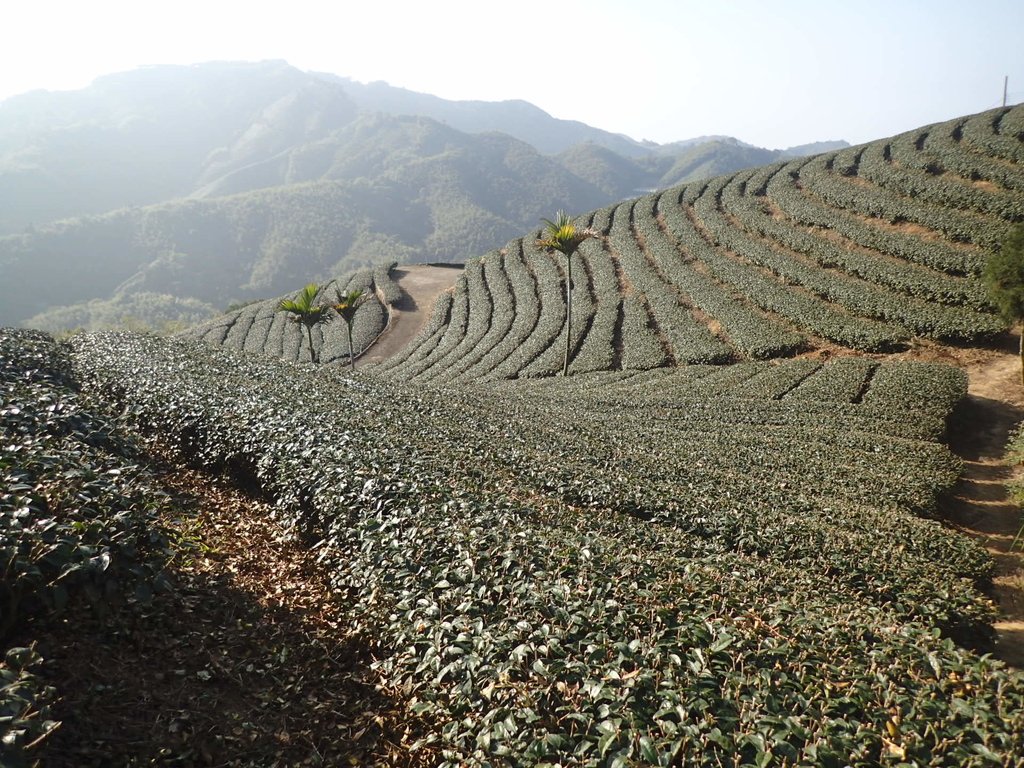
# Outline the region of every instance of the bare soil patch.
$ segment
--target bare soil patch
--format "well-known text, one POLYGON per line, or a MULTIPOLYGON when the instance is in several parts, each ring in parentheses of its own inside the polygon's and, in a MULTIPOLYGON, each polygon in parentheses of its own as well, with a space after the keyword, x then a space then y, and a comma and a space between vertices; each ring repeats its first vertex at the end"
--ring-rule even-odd
POLYGON ((961 177, 957 177, 959 178, 970 186, 983 191, 995 194, 1006 192, 1006 189, 988 180, 982 179, 964 179, 961 177))
MULTIPOLYGON (((856 213, 851 213, 855 218, 867 225, 883 231, 912 236, 928 242, 941 242, 945 240, 942 233, 914 222, 902 221, 894 223, 884 219, 856 213)), ((976 250, 975 246, 965 243, 958 243, 957 247, 962 250, 976 250)))
POLYGON ((461 274, 464 265, 459 264, 443 265, 424 265, 401 266, 392 271, 392 276, 402 289, 404 294, 401 300, 389 308, 388 326, 371 347, 360 358, 361 363, 380 363, 397 353, 413 340, 428 319, 438 296, 444 291, 451 288, 461 274))

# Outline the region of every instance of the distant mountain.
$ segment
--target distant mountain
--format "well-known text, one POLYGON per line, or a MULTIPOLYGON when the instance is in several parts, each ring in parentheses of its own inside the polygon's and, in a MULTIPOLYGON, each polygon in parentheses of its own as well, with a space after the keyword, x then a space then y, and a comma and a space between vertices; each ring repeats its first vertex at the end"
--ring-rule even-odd
POLYGON ((277 61, 257 64, 213 64, 190 67, 153 67, 99 78, 86 90, 66 92, 34 92, 0 101, 0 234, 66 217, 103 212, 122 207, 151 204, 188 195, 217 176, 296 145, 322 137, 331 127, 353 120, 357 110, 343 90, 277 61))
POLYGON ((467 133, 502 132, 527 142, 544 154, 558 154, 577 144, 588 142, 604 147, 627 157, 642 157, 648 155, 658 146, 637 141, 625 135, 607 132, 576 121, 557 119, 527 101, 513 100, 497 102, 473 101, 453 101, 388 85, 382 81, 364 84, 330 75, 321 75, 326 81, 341 83, 347 93, 362 110, 383 112, 391 114, 411 114, 427 116, 467 133))
POLYGON ((339 77, 301 72, 282 61, 154 67, 103 77, 83 91, 25 94, 0 102, 0 323, 31 322, 49 327, 81 320, 88 328, 130 310, 135 319, 152 305, 154 321, 165 322, 178 309, 190 319, 209 308, 286 292, 314 277, 324 279, 379 261, 460 261, 499 246, 558 210, 589 211, 648 189, 759 164, 777 155, 728 138, 657 145, 556 118, 524 102, 453 102, 376 83, 364 86, 339 77))
MULTIPOLYGON (((287 162, 268 161, 229 173, 207 187, 203 196, 39 226, 31 233, 0 237, 0 324, 16 323, 51 308, 142 292, 189 298, 223 309, 229 303, 282 293, 311 279, 324 279, 378 262, 462 261, 502 244, 562 206, 581 212, 607 203, 608 195, 526 144, 498 133, 470 136, 422 117, 362 116, 321 152, 298 153, 287 162), (287 176, 287 181, 258 190, 225 195, 247 185, 253 174, 287 176), (304 168, 300 175, 288 176, 287 169, 304 168)), ((84 317, 81 308, 35 319, 35 325, 51 327, 55 318, 84 317)))

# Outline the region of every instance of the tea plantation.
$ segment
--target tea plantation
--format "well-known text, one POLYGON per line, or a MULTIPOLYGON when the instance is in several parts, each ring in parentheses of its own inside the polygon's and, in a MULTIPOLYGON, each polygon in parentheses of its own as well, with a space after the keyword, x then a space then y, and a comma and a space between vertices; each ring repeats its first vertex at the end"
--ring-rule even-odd
POLYGON ((90 605, 102 613, 111 599, 148 600, 152 593, 167 586, 162 571, 169 541, 156 524, 157 513, 168 501, 143 466, 148 462, 137 443, 116 420, 103 412, 106 406, 75 390, 67 350, 57 346, 49 336, 38 332, 0 330, 0 555, 4 564, 0 589, 0 650, 6 655, 0 666, 0 756, 4 765, 21 765, 21 749, 49 733, 58 724, 50 718, 50 707, 59 693, 34 673, 41 660, 29 641, 34 624, 63 613, 70 606, 90 605))
POLYGON ((70 358, 85 390, 110 402, 137 429, 171 443, 184 458, 249 479, 276 501, 281 521, 315 547, 351 606, 352 622, 376 648, 381 685, 400 692, 426 735, 412 749, 434 750, 444 765, 565 764, 583 765, 1014 764, 1024 729, 1024 679, 984 654, 994 609, 980 591, 990 575, 990 560, 974 543, 932 521, 937 496, 957 478, 958 463, 940 442, 947 412, 966 390, 963 373, 943 365, 843 359, 823 364, 802 360, 599 374, 442 391, 344 375, 341 368, 290 364, 211 349, 203 344, 126 335, 96 335, 73 338, 70 358))
MULTIPOLYGON (((940 522, 939 503, 960 477, 962 465, 945 444, 948 416, 967 391, 967 375, 957 368, 887 355, 937 344, 980 345, 1005 331, 978 279, 988 254, 1024 213, 1024 105, 954 120, 870 144, 680 186, 585 215, 577 221, 601 234, 580 246, 573 294, 570 376, 559 378, 567 331, 565 262, 541 249, 533 232, 468 263, 452 290, 442 293, 414 341, 389 359, 350 375, 341 322, 318 328, 313 343, 324 365, 313 366, 305 336, 270 300, 243 307, 173 339, 115 333, 79 335, 60 343, 32 331, 0 333, 4 575, 0 591, 5 647, 0 705, 5 746, 14 755, 49 729, 54 692, 35 672, 31 632, 68 601, 120 596, 140 600, 164 585, 158 564, 166 541, 153 522, 163 500, 143 468, 146 441, 273 500, 277 523, 316 554, 347 611, 347 626, 373 654, 374 682, 403 707, 410 762, 447 766, 1024 766, 1024 676, 988 655, 993 646, 992 560, 978 544, 940 522)), ((327 283, 320 302, 357 287, 373 294, 354 320, 356 356, 386 330, 402 288, 384 266, 327 283)))
MULTIPOLYGON (((184 331, 182 336, 202 339, 212 345, 294 361, 310 361, 309 343, 301 326, 289 321, 289 316, 277 309, 282 298, 295 299, 297 292, 284 297, 255 302, 184 331)), ((346 292, 358 290, 364 291, 366 297, 353 319, 353 348, 357 357, 371 345, 386 328, 388 307, 401 297, 401 291, 390 275, 393 264, 353 273, 342 279, 331 280, 320 288, 314 303, 328 305, 338 302, 346 292)), ((313 330, 313 342, 319 363, 347 362, 349 353, 345 324, 338 322, 319 325, 313 330)))
MULTIPOLYGON (((1024 214, 1024 175, 1019 164, 1024 105, 975 115, 862 146, 723 176, 630 200, 579 219, 603 237, 585 242, 577 255, 583 274, 574 285, 571 372, 654 369, 666 365, 706 364, 781 357, 813 349, 838 346, 866 352, 897 352, 919 338, 957 344, 982 342, 1003 330, 978 278, 987 253, 1024 214)), ((535 245, 536 232, 469 263, 451 295, 439 303, 419 342, 383 365, 388 374, 403 380, 448 382, 546 376, 561 371, 561 350, 565 347, 564 263, 535 245)))
MULTIPOLYGON (((868 144, 679 186, 597 211, 579 219, 602 236, 582 244, 574 289, 570 371, 648 370, 667 365, 710 364, 781 357, 835 345, 865 352, 899 352, 918 338, 958 344, 983 342, 1004 330, 978 279, 988 250, 996 246, 1012 224, 1024 220, 1024 175, 1019 164, 1024 104, 958 119, 868 144)), ((537 233, 531 233, 468 263, 452 294, 442 297, 420 339, 381 367, 401 380, 445 382, 543 377, 560 372, 566 331, 564 263, 536 246, 537 233)), ((276 300, 253 304, 186 332, 212 343, 289 360, 302 359, 307 341, 276 312, 276 300)), ((340 290, 372 287, 384 300, 368 302, 356 322, 357 350, 364 350, 386 326, 387 305, 402 295, 385 267, 352 275, 324 289, 323 302, 340 290)), ((347 348, 329 325, 316 341, 326 362, 347 356, 347 348)))

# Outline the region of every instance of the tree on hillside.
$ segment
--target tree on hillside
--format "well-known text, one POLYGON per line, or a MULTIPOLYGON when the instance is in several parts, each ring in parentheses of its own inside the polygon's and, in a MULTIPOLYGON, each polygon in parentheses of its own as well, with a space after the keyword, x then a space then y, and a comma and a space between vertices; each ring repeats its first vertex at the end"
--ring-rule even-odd
POLYGON ((571 305, 573 283, 572 278, 572 257, 583 242, 590 238, 599 236, 593 230, 577 227, 565 211, 559 211, 554 221, 542 219, 545 224, 542 238, 536 241, 538 246, 547 250, 562 253, 566 258, 566 343, 562 375, 567 377, 572 340, 572 318, 571 305))
POLYGON ((364 302, 367 296, 362 289, 355 289, 341 295, 338 303, 334 304, 333 308, 345 323, 347 330, 350 366, 353 373, 355 369, 355 360, 352 335, 352 324, 358 309, 364 302))
MULTIPOLYGON (((1006 321, 1012 323, 1024 321, 1024 224, 1018 224, 1004 238, 998 251, 990 257, 985 267, 983 275, 991 300, 1006 321)), ((1024 329, 1022 327, 1020 349, 1022 372, 1022 383, 1024 383, 1024 329)))
POLYGON ((292 320, 303 325, 306 329, 309 345, 311 362, 318 363, 318 356, 314 347, 312 330, 315 326, 327 323, 331 320, 330 307, 326 305, 315 305, 314 301, 320 289, 318 283, 310 283, 301 291, 296 299, 284 299, 278 304, 278 309, 289 313, 292 320))

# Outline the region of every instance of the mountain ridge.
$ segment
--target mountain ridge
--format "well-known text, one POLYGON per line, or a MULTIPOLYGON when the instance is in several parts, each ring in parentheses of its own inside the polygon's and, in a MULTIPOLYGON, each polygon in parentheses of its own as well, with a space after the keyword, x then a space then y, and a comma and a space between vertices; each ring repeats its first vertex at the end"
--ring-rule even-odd
POLYGON ((324 279, 379 261, 459 261, 499 246, 556 209, 589 210, 700 173, 717 172, 779 156, 729 139, 712 145, 686 140, 666 150, 572 121, 558 120, 526 102, 453 102, 380 84, 358 87, 336 76, 305 73, 279 60, 257 63, 223 62, 187 67, 154 67, 105 76, 83 91, 26 94, 0 102, 0 267, 7 287, 0 290, 0 323, 28 322, 60 331, 53 318, 89 316, 97 302, 115 305, 135 292, 168 297, 162 305, 221 306, 291 289, 291 280, 324 279), (583 138, 559 154, 547 154, 514 133, 510 114, 556 131, 545 147, 583 138), (373 106, 383 107, 425 102, 440 117, 459 115, 483 128, 503 127, 511 130, 473 133, 429 115, 392 114, 373 106), (77 275, 78 279, 55 286, 52 274, 77 275), (628 149, 637 156, 623 155, 597 141, 628 149), (717 165, 703 155, 718 154, 717 165))

